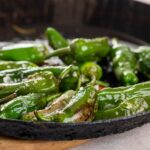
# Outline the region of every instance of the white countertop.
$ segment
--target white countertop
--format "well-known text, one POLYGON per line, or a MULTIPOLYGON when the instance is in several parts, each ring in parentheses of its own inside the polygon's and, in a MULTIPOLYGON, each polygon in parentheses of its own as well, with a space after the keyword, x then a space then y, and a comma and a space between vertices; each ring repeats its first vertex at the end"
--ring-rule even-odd
POLYGON ((95 139, 93 139, 86 143, 77 147, 70 149, 73 150, 150 150, 150 124, 146 124, 141 127, 136 128, 129 131, 123 132, 125 133, 118 134, 102 137, 95 139))

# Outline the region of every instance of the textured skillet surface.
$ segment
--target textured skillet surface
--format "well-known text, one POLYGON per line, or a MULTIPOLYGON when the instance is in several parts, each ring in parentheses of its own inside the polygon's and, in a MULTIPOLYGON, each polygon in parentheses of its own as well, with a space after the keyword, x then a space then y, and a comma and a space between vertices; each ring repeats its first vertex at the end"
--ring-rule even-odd
POLYGON ((31 139, 52 140, 65 140, 82 139, 95 138, 101 136, 103 136, 116 133, 120 133, 134 128, 142 125, 146 123, 150 122, 150 112, 146 112, 148 113, 142 113, 137 115, 124 118, 120 118, 111 120, 101 121, 89 123, 87 122, 75 124, 52 123, 44 122, 26 122, 15 120, 8 120, 0 119, 0 131, 1 135, 22 139, 31 139))

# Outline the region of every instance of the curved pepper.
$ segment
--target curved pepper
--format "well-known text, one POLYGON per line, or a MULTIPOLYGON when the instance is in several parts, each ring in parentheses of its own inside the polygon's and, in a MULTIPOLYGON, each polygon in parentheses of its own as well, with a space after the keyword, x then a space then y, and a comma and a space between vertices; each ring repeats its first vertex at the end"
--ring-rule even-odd
POLYGON ((138 82, 138 78, 136 74, 137 72, 137 61, 135 56, 133 52, 131 52, 129 48, 127 46, 123 45, 117 43, 117 41, 113 41, 113 49, 111 51, 112 64, 114 72, 118 80, 122 82, 125 85, 130 85, 134 84, 138 82))
POLYGON ((14 44, 7 46, 1 48, 0 53, 0 60, 5 60, 22 61, 28 61, 39 64, 40 63, 44 61, 46 57, 49 53, 46 47, 42 44, 39 44, 35 43, 37 44, 23 43, 17 43, 19 44, 14 44))
POLYGON ((16 92, 19 94, 24 95, 30 93, 44 93, 48 94, 56 92, 58 92, 58 82, 54 76, 53 73, 45 71, 46 72, 39 72, 29 76, 21 82, 8 84, 4 83, 1 83, 0 86, 0 97, 4 97, 13 93, 16 92))
POLYGON ((0 118, 7 119, 20 119, 24 113, 30 112, 36 110, 41 109, 45 107, 47 103, 47 100, 45 96, 43 95, 45 94, 36 94, 32 93, 34 94, 29 94, 24 96, 20 96, 16 98, 15 98, 7 103, 6 103, 2 105, 1 104, 0 111, 0 118))
POLYGON ((100 91, 98 94, 97 98, 99 110, 102 111, 107 109, 111 109, 116 107, 122 102, 129 98, 137 96, 142 96, 146 97, 149 93, 150 89, 150 81, 146 81, 148 82, 145 82, 133 85, 134 86, 124 87, 110 88, 106 88, 100 91))
POLYGON ((121 103, 120 104, 119 106, 113 109, 112 109, 101 111, 96 112, 95 116, 95 120, 111 119, 121 117, 125 117, 133 115, 139 113, 144 112, 150 110, 150 93, 148 97, 140 97, 142 96, 134 97, 130 98, 121 103))
POLYGON ((137 57, 138 61, 139 67, 140 72, 144 74, 149 80, 150 78, 150 47, 146 46, 142 46, 140 47, 137 49, 136 49, 135 53, 137 57))
MULTIPOLYGON (((46 108, 42 110, 37 111, 36 113, 39 113, 43 115, 43 116, 55 112, 64 108, 68 103, 73 96, 74 96, 75 92, 76 91, 70 90, 68 91, 67 91, 59 97, 55 99, 54 99, 52 103, 50 102, 46 108)), ((34 112, 26 114, 23 116, 23 120, 29 120, 27 121, 32 120, 37 120, 35 114, 34 116, 34 112)))
POLYGON ((18 62, 10 61, 0 61, 0 71, 3 70, 11 69, 24 68, 28 68, 37 67, 37 65, 31 62, 25 61, 16 61, 18 62))
MULTIPOLYGON (((56 93, 58 94, 54 94, 49 96, 45 96, 45 98, 43 95, 42 99, 45 99, 46 103, 47 104, 43 107, 39 108, 41 109, 45 108, 45 106, 47 107, 52 103, 56 100, 54 99, 58 99, 56 98, 60 97, 61 93, 56 93)), ((24 114, 22 114, 21 120, 28 121, 36 121, 37 120, 34 114, 34 111, 39 109, 35 109, 29 112, 25 112, 24 114)))
POLYGON ((67 105, 62 109, 52 112, 43 113, 40 111, 35 111, 35 114, 38 120, 45 121, 50 121, 63 122, 67 123, 68 122, 79 122, 86 121, 92 119, 95 106, 96 98, 96 91, 93 86, 89 86, 85 88, 82 88, 78 91, 77 92, 69 101, 67 105))
POLYGON ((108 55, 109 51, 110 51, 110 47, 108 41, 108 39, 106 38, 87 39, 79 38, 81 39, 76 39, 71 42, 70 46, 56 50, 50 53, 47 57, 58 56, 64 56, 60 58, 67 64, 74 63, 82 63, 88 61, 98 61, 102 58, 108 55))
POLYGON ((52 48, 56 49, 66 47, 69 45, 67 40, 55 29, 51 27, 49 27, 47 28, 45 33, 48 40, 50 46, 52 46, 52 48))
POLYGON ((84 75, 90 79, 90 83, 93 84, 95 84, 97 80, 99 80, 102 76, 103 72, 102 74, 102 68, 100 66, 93 62, 87 62, 83 64, 82 64, 80 68, 82 74, 84 75))

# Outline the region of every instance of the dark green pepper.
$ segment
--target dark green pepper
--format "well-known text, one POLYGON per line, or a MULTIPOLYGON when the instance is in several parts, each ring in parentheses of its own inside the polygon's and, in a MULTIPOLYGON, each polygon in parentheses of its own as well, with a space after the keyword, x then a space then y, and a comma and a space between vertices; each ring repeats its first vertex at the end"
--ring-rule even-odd
POLYGON ((46 72, 39 72, 29 76, 21 82, 8 84, 4 83, 1 83, 0 86, 0 97, 4 97, 13 93, 16 92, 19 94, 24 95, 30 93, 47 93, 45 94, 57 93, 58 91, 58 82, 54 76, 53 73, 45 71, 46 72))
POLYGON ((14 44, 7 46, 1 48, 0 53, 0 60, 5 60, 22 61, 29 61, 37 64, 42 63, 45 59, 46 57, 49 53, 46 47, 42 44, 39 44, 35 43, 37 44, 24 43, 20 43, 18 44, 14 44))
POLYGON ((150 47, 146 46, 142 46, 140 47, 137 49, 136 49, 135 53, 137 57, 138 61, 139 68, 140 72, 144 74, 149 80, 150 78, 150 47))
POLYGON ((109 43, 107 38, 101 38, 91 39, 87 39, 79 38, 81 39, 76 39, 71 42, 70 46, 69 46, 65 48, 59 49, 52 52, 48 55, 48 57, 57 56, 64 56, 60 58, 67 64, 74 63, 81 63, 89 61, 98 61, 102 58, 108 55, 110 48, 109 43))
POLYGON ((28 68, 37 67, 37 65, 31 62, 25 61, 15 61, 17 62, 11 61, 0 61, 0 71, 3 70, 11 69, 22 68, 28 68))
POLYGON ((51 27, 49 27, 47 28, 45 34, 46 32, 46 36, 48 40, 49 44, 52 48, 57 49, 61 48, 66 47, 69 45, 67 40, 55 29, 51 27))
POLYGON ((0 110, 0 118, 9 119, 21 119, 23 115, 29 112, 31 112, 35 110, 43 109, 49 101, 50 99, 51 101, 51 96, 47 96, 47 97, 43 94, 36 94, 32 93, 34 94, 29 94, 24 96, 20 96, 12 100, 5 104, 1 105, 0 110))
POLYGON ((125 117, 137 114, 138 113, 140 113, 150 110, 150 93, 149 96, 145 97, 137 96, 139 97, 133 97, 123 101, 119 106, 113 109, 112 109, 101 111, 96 112, 95 119, 96 120, 111 119, 121 117, 125 117))
POLYGON ((137 72, 137 61, 135 56, 133 52, 131 52, 131 50, 125 45, 118 44, 117 41, 113 40, 113 49, 111 51, 111 55, 113 70, 118 80, 122 82, 125 85, 130 85, 134 84, 138 82, 138 78, 136 74, 137 72))
POLYGON ((146 97, 148 94, 150 90, 150 81, 146 81, 148 82, 145 82, 137 84, 127 87, 108 88, 106 88, 102 90, 98 93, 97 99, 99 107, 99 110, 102 111, 107 109, 111 109, 116 107, 122 102, 129 98, 137 96, 138 97, 142 96, 146 97))
POLYGON ((70 100, 66 106, 62 109, 52 112, 48 113, 50 112, 45 113, 47 112, 42 113, 41 111, 35 111, 35 114, 38 120, 45 121, 50 121, 63 122, 67 123, 68 122, 79 122, 86 121, 92 119, 95 105, 96 99, 96 91, 94 87, 92 86, 88 86, 84 88, 82 88, 78 91, 77 92, 70 100))

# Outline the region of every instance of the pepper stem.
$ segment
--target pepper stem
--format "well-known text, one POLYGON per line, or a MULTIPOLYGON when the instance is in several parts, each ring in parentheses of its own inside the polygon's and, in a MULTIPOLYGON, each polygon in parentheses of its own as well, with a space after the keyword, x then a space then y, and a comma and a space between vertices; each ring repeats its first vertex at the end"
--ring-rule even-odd
POLYGON ((49 53, 46 57, 47 58, 49 58, 55 56, 61 56, 67 54, 71 52, 71 48, 69 46, 67 47, 61 48, 53 51, 49 53))

